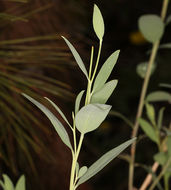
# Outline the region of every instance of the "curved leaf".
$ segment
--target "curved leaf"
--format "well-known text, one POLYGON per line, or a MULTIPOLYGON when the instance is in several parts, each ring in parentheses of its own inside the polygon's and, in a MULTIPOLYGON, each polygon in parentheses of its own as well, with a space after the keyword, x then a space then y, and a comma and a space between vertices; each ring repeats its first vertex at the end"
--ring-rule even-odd
POLYGON ((85 91, 86 90, 82 90, 77 96, 76 98, 75 105, 75 113, 76 115, 79 110, 80 106, 80 104, 81 100, 83 95, 85 91))
POLYGON ((101 170, 110 162, 116 157, 125 149, 131 144, 135 141, 136 138, 134 138, 132 139, 127 141, 113 149, 104 154, 104 155, 88 168, 87 172, 80 178, 77 184, 77 186, 78 186, 86 181, 95 175, 101 170))
POLYGON ((105 62, 101 68, 95 80, 93 88, 93 92, 95 92, 102 88, 104 84, 105 84, 111 73, 115 65, 119 55, 120 51, 118 50, 116 51, 110 55, 110 56, 105 62))
POLYGON ((4 184, 5 190, 14 190, 14 186, 10 178, 5 174, 3 174, 4 184))
POLYGON ((113 80, 105 84, 104 85, 100 90, 94 93, 93 94, 91 98, 91 102, 90 100, 91 103, 96 103, 105 104, 113 92, 116 87, 116 86, 118 82, 118 80, 113 80))
POLYGON ((102 15, 99 9, 95 3, 94 7, 93 16, 93 27, 96 34, 100 41, 101 39, 102 41, 104 34, 104 23, 102 15))
POLYGON ((87 166, 82 166, 84 167, 81 167, 78 174, 78 178, 82 177, 87 171, 88 167, 87 169, 87 166))
POLYGON ((23 93, 21 94, 30 101, 40 109, 48 118, 50 120, 56 131, 60 137, 61 139, 64 143, 66 145, 72 150, 72 147, 70 142, 69 137, 63 125, 62 124, 55 116, 52 112, 40 103, 34 99, 27 95, 23 93))
POLYGON ((141 32, 145 38, 147 40, 152 43, 154 43, 162 37, 164 32, 164 24, 161 18, 157 15, 154 15, 150 14, 148 15, 144 15, 139 18, 138 23, 139 28, 141 32))
POLYGON ((26 188, 25 181, 25 177, 26 176, 22 175, 17 182, 15 189, 16 190, 25 190, 26 188))
POLYGON ((86 133, 94 130, 100 126, 100 125, 104 120, 109 112, 111 108, 111 106, 110 105, 102 104, 88 104, 80 109, 80 111, 76 114, 75 121, 76 127, 80 132, 81 133, 85 134, 86 133))
POLYGON ((150 102, 165 101, 171 102, 171 94, 167 92, 163 91, 156 91, 151 93, 147 96, 146 100, 150 102))
POLYGON ((139 123, 141 127, 144 132, 153 142, 158 143, 158 138, 154 128, 145 120, 141 118, 139 119, 139 123))
POLYGON ((78 65, 82 71, 85 75, 88 80, 88 74, 84 64, 80 56, 72 44, 63 36, 61 37, 63 38, 70 49, 78 65))

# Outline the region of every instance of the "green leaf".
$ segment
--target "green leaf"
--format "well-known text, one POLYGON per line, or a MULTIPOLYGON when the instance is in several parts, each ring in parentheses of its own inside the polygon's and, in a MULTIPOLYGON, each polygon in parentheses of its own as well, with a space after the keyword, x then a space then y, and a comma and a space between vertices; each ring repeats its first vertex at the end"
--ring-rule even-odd
POLYGON ((171 84, 161 83, 160 82, 159 86, 167 88, 170 88, 171 90, 171 84))
POLYGON ((104 23, 102 15, 99 9, 95 3, 94 7, 93 16, 93 27, 96 34, 100 41, 101 39, 102 41, 104 34, 104 23))
POLYGON ((63 36, 61 37, 63 38, 70 49, 78 65, 82 71, 85 75, 88 80, 88 74, 84 64, 80 56, 76 50, 70 42, 63 36))
POLYGON ((135 141, 136 138, 132 138, 134 139, 129 140, 113 149, 104 154, 104 155, 88 168, 87 172, 80 178, 77 184, 77 186, 78 186, 86 181, 95 175, 101 170, 110 162, 116 157, 125 149, 131 144, 135 141))
POLYGON ((78 178, 82 177, 87 171, 88 167, 87 169, 87 166, 82 166, 84 167, 81 167, 78 174, 78 178))
POLYGON ((168 136, 167 138, 167 142, 168 154, 170 158, 171 155, 171 136, 168 136))
POLYGON ((170 49, 171 47, 171 43, 167 43, 165 44, 161 44, 159 47, 159 49, 170 49))
POLYGON ((35 100, 29 96, 23 93, 21 94, 30 101, 40 109, 48 118, 51 122, 59 136, 66 146, 68 146, 72 151, 72 147, 70 142, 69 137, 63 125, 62 124, 55 116, 52 112, 40 103, 35 100))
POLYGON ((166 108, 162 107, 159 112, 157 125, 159 130, 160 128, 161 130, 163 118, 163 114, 165 109, 166 108))
POLYGON ((81 100, 83 95, 85 91, 86 90, 82 90, 77 96, 76 98, 75 105, 75 113, 76 115, 79 110, 80 106, 80 104, 81 100))
POLYGON ((22 175, 17 182, 15 189, 16 190, 25 190, 26 188, 25 181, 25 177, 26 176, 22 175))
POLYGON ((154 126, 155 124, 156 126, 155 117, 155 112, 154 108, 151 104, 147 103, 144 105, 146 106, 146 110, 148 118, 154 126))
POLYGON ((57 111, 58 113, 59 111, 59 113, 66 123, 70 126, 70 124, 65 116, 58 106, 52 101, 48 98, 47 97, 43 97, 47 100, 48 100, 57 111))
MULTIPOLYGON (((141 62, 143 63, 139 63, 136 67, 136 71, 138 75, 142 78, 145 78, 146 72, 147 72, 148 62, 141 62)), ((153 74, 156 68, 156 64, 155 62, 152 66, 151 71, 151 76, 153 74)))
POLYGON ((94 93, 93 94, 91 98, 91 102, 90 100, 91 103, 96 103, 105 104, 113 92, 118 82, 118 80, 113 80, 105 84, 104 85, 100 90, 94 93))
POLYGON ((158 162, 160 165, 164 165, 168 159, 168 155, 167 154, 163 152, 158 152, 160 153, 155 154, 153 158, 154 158, 154 160, 158 162))
POLYGON ((102 104, 88 104, 80 109, 80 111, 76 114, 75 121, 76 127, 80 132, 81 133, 85 134, 86 133, 94 130, 100 126, 100 125, 104 120, 109 112, 111 108, 111 106, 110 105, 102 104))
POLYGON ((102 88, 104 84, 105 84, 111 73, 115 65, 118 58, 119 54, 120 51, 118 50, 116 51, 112 54, 111 55, 105 62, 99 72, 95 80, 93 88, 93 92, 95 92, 102 88))
POLYGON ((5 189, 3 190, 14 190, 14 186, 10 178, 5 174, 3 174, 4 183, 5 189))
POLYGON ((0 186, 5 190, 5 186, 2 180, 0 180, 0 186))
POLYGON ((139 119, 139 123, 141 127, 144 132, 150 139, 156 143, 158 143, 158 138, 156 134, 155 129, 145 120, 141 118, 139 119))
POLYGON ((139 18, 138 23, 139 28, 141 32, 145 38, 147 40, 152 43, 154 43, 159 40, 160 40, 163 35, 164 31, 164 24, 162 20, 159 16, 150 14, 148 15, 144 15, 139 18))
POLYGON ((147 96, 146 100, 149 102, 152 102, 165 101, 171 102, 171 94, 167 92, 163 91, 156 91, 151 93, 147 96))

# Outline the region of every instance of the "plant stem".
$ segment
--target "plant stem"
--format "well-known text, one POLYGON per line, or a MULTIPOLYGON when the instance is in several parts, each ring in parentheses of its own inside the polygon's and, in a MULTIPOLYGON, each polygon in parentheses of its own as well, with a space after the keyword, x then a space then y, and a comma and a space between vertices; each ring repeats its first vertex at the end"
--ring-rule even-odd
MULTIPOLYGON (((74 144, 74 148, 75 150, 72 154, 72 165, 71 170, 70 185, 70 189, 68 190, 74 190, 78 187, 76 186, 75 186, 77 178, 75 174, 76 170, 76 166, 79 155, 83 141, 84 137, 84 135, 82 132, 81 134, 78 146, 78 149, 76 146, 76 135, 75 122, 75 118, 73 113, 73 130, 74 144)), ((90 103, 91 95, 91 89, 92 85, 97 69, 100 57, 102 45, 102 41, 100 39, 98 54, 95 67, 92 78, 91 77, 92 68, 93 60, 94 51, 94 47, 92 45, 91 53, 90 64, 89 71, 89 75, 87 89, 85 101, 85 105, 88 105, 90 103)))
MULTIPOLYGON (((150 172, 145 179, 143 183, 139 189, 140 190, 146 190, 146 189, 151 182, 152 178, 152 174, 150 172)), ((157 162, 155 162, 152 167, 152 172, 155 173, 159 166, 159 163, 157 162)))
POLYGON ((164 184, 165 190, 169 190, 169 178, 167 174, 164 174, 164 184))
POLYGON ((84 137, 84 134, 81 134, 78 146, 77 152, 74 154, 73 155, 72 166, 71 170, 70 185, 70 190, 74 190, 75 188, 75 184, 74 186, 75 182, 75 175, 76 165, 78 158, 81 148, 84 137))
POLYGON ((92 78, 91 79, 92 83, 93 82, 97 69, 99 62, 101 52, 102 46, 102 40, 100 40, 99 43, 99 48, 97 58, 95 67, 92 78))
MULTIPOLYGON (((141 116, 143 111, 144 103, 145 98, 149 82, 150 78, 152 65, 153 65, 157 54, 158 49, 160 42, 161 41, 156 41, 153 45, 150 57, 146 74, 144 80, 141 92, 139 103, 137 111, 137 113, 134 126, 132 133, 132 138, 136 137, 138 132, 139 127, 139 123, 138 120, 141 116)), ((132 146, 131 144, 131 158, 129 168, 129 180, 128 184, 129 190, 133 190, 134 166, 135 158, 136 146, 136 142, 133 142, 132 146)), ((168 4, 169 0, 163 0, 163 4, 161 13, 161 17, 164 22, 164 20, 167 12, 168 4)))
POLYGON ((162 177, 165 173, 167 169, 171 163, 171 157, 170 157, 164 166, 162 170, 156 179, 150 187, 149 190, 153 190, 162 177))

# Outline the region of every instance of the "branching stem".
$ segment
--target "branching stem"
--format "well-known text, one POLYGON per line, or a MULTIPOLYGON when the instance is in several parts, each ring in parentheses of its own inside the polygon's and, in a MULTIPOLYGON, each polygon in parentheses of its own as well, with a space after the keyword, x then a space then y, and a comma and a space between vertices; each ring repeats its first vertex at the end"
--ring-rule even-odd
MULTIPOLYGON (((144 105, 144 102, 147 90, 149 83, 151 72, 152 64, 153 66, 157 53, 158 49, 160 42, 161 41, 156 41, 153 45, 150 57, 146 74, 144 80, 141 92, 139 103, 137 111, 137 113, 134 126, 132 133, 132 138, 136 137, 138 132, 139 127, 139 123, 138 121, 142 114, 144 105)), ((129 190, 133 190, 134 166, 135 158, 136 146, 136 142, 132 142, 134 143, 131 146, 131 158, 129 168, 129 182, 128 187, 129 185, 129 190)), ((167 12, 168 4, 169 0, 163 0, 163 4, 161 13, 161 17, 164 22, 164 20, 167 12)))

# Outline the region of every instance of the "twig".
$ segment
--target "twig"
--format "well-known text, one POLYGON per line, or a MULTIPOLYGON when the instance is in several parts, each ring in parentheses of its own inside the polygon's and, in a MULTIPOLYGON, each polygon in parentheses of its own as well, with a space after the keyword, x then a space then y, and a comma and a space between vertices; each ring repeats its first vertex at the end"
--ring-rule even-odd
MULTIPOLYGON (((145 179, 143 183, 139 189, 140 190, 146 190, 146 189, 149 185, 151 182, 152 178, 152 174, 148 174, 145 179)), ((159 166, 159 163, 157 162, 155 162, 152 167, 152 172, 155 173, 159 166)))
MULTIPOLYGON (((138 131, 139 127, 139 123, 138 120, 141 116, 143 111, 144 103, 144 101, 146 94, 150 78, 151 70, 151 69, 156 57, 158 49, 160 43, 160 39, 159 41, 156 41, 153 45, 150 57, 146 74, 144 80, 141 92, 138 108, 135 122, 133 131, 132 132, 132 138, 137 136, 138 131)), ((133 188, 134 169, 135 156, 136 148, 136 142, 134 142, 131 147, 131 157, 129 169, 129 182, 128 187, 129 185, 129 190, 132 190, 133 188)), ((168 4, 169 0, 163 0, 163 4, 161 12, 161 17, 164 22, 164 20, 167 12, 168 4)))

